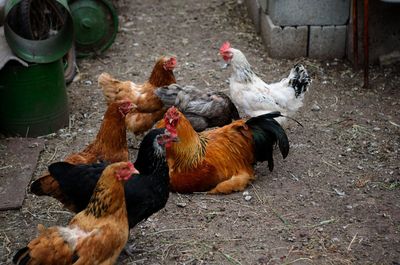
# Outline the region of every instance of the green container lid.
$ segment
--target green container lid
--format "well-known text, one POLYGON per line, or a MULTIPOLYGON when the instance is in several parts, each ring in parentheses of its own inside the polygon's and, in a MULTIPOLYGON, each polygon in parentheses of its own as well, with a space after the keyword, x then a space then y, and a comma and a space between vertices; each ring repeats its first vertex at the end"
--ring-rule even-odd
POLYGON ((112 4, 105 0, 70 0, 69 3, 74 25, 75 37, 75 42, 76 52, 78 57, 90 56, 99 54, 109 48, 115 39, 118 28, 118 17, 112 4))
POLYGON ((8 136, 23 136, 34 137, 47 134, 52 133, 67 125, 69 121, 69 116, 67 96, 64 79, 63 68, 61 59, 51 63, 39 64, 32 64, 26 67, 12 61, 7 63, 0 71, 0 132, 8 136))
POLYGON ((4 26, 4 31, 6 39, 10 47, 17 56, 29 62, 38 63, 47 63, 56 61, 64 56, 71 47, 73 42, 73 23, 67 0, 54 0, 63 6, 68 12, 67 20, 59 32, 55 35, 43 40, 34 40, 26 39, 20 36, 10 28, 8 15, 12 9, 17 7, 17 5, 23 0, 8 0, 5 7, 5 12, 6 20, 4 26))

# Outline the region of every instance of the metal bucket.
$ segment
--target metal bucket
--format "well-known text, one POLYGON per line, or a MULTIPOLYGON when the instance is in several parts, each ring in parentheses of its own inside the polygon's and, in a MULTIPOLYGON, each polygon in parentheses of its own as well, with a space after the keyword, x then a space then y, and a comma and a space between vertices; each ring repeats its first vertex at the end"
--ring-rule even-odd
POLYGON ((32 39, 28 39, 20 35, 12 29, 10 24, 11 14, 17 10, 19 5, 22 0, 8 0, 5 7, 5 14, 4 33, 7 41, 10 47, 16 55, 27 62, 40 63, 47 63, 55 61, 63 57, 71 47, 73 42, 73 23, 67 0, 53 0, 57 3, 67 12, 66 20, 60 29, 54 35, 47 38, 38 40, 32 39))
POLYGON ((68 104, 63 72, 63 65, 60 59, 54 62, 43 64, 31 64, 28 68, 14 62, 7 63, 0 71, 0 132, 8 136, 15 136, 32 137, 49 134, 67 125, 69 121, 69 117, 68 104))

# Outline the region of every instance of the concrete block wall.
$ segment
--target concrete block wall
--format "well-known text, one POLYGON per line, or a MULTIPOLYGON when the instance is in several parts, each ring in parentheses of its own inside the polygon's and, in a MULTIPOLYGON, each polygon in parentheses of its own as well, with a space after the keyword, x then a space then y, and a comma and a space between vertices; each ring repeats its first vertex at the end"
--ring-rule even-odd
POLYGON ((309 57, 323 59, 340 58, 344 57, 346 52, 347 26, 349 20, 350 8, 350 0, 321 0, 317 1, 313 0, 246 0, 247 8, 253 10, 248 12, 251 18, 253 13, 257 13, 258 17, 257 21, 252 18, 258 33, 260 34, 270 56, 277 58, 284 58, 309 57))
POLYGON ((346 37, 347 25, 343 25, 341 26, 309 26, 309 41, 308 56, 312 58, 328 59, 331 58, 345 58, 346 37))
POLYGON ((286 26, 309 25, 314 26, 337 25, 344 25, 348 23, 350 8, 350 0, 273 0, 262 0, 268 2, 268 12, 274 24, 282 26, 286 26))
POLYGON ((261 30, 260 34, 269 54, 277 58, 290 58, 303 57, 307 56, 307 46, 308 30, 306 26, 292 27, 286 27, 282 28, 274 25, 271 20, 270 17, 264 14, 261 14, 261 18, 260 20, 261 24, 260 28, 261 30))

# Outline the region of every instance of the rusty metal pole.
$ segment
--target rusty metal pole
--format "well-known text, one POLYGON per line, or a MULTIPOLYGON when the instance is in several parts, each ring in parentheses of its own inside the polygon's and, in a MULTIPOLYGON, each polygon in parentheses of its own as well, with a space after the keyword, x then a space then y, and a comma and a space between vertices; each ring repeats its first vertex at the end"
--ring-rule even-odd
POLYGON ((358 20, 357 1, 359 0, 353 0, 352 3, 352 20, 353 26, 352 24, 353 33, 352 37, 353 43, 353 58, 354 68, 357 69, 358 69, 358 20))
POLYGON ((368 88, 369 86, 369 41, 368 20, 368 10, 369 2, 368 0, 364 0, 364 88, 368 88))

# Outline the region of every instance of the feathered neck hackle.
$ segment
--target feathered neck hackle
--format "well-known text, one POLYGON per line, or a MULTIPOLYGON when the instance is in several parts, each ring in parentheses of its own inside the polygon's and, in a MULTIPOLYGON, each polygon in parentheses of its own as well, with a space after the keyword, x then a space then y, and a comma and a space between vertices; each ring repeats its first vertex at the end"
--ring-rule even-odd
POLYGON ((156 63, 156 64, 153 69, 148 82, 152 85, 156 87, 167 86, 171 84, 176 83, 176 80, 174 75, 173 70, 165 70, 163 66, 165 62, 169 60, 172 57, 162 56, 156 63))
POLYGON ((125 195, 123 183, 115 177, 117 164, 113 164, 105 168, 93 192, 93 194, 88 204, 86 209, 84 211, 86 215, 92 215, 98 218, 116 214, 117 211, 121 211, 122 215, 126 214, 125 195))
POLYGON ((86 150, 95 149, 102 149, 98 151, 106 156, 108 155, 111 157, 104 157, 104 159, 110 162, 128 161, 128 152, 124 153, 118 153, 114 151, 128 150, 127 141, 126 130, 125 117, 119 110, 119 102, 112 102, 108 107, 104 115, 104 117, 95 141, 86 148, 86 150), (117 154, 124 157, 113 157, 117 154))
POLYGON ((233 48, 229 48, 233 54, 233 56, 230 63, 231 63, 233 70, 232 77, 238 82, 251 82, 255 74, 252 69, 244 54, 239 50, 233 48))
POLYGON ((176 128, 179 140, 177 143, 173 143, 171 147, 167 149, 167 158, 169 155, 168 153, 175 154, 179 153, 181 155, 177 156, 173 155, 175 158, 174 163, 174 167, 183 170, 187 169, 190 170, 198 166, 202 162, 205 157, 207 143, 208 141, 207 137, 201 133, 200 134, 195 131, 188 120, 184 116, 181 112, 179 115, 179 121, 176 128))

